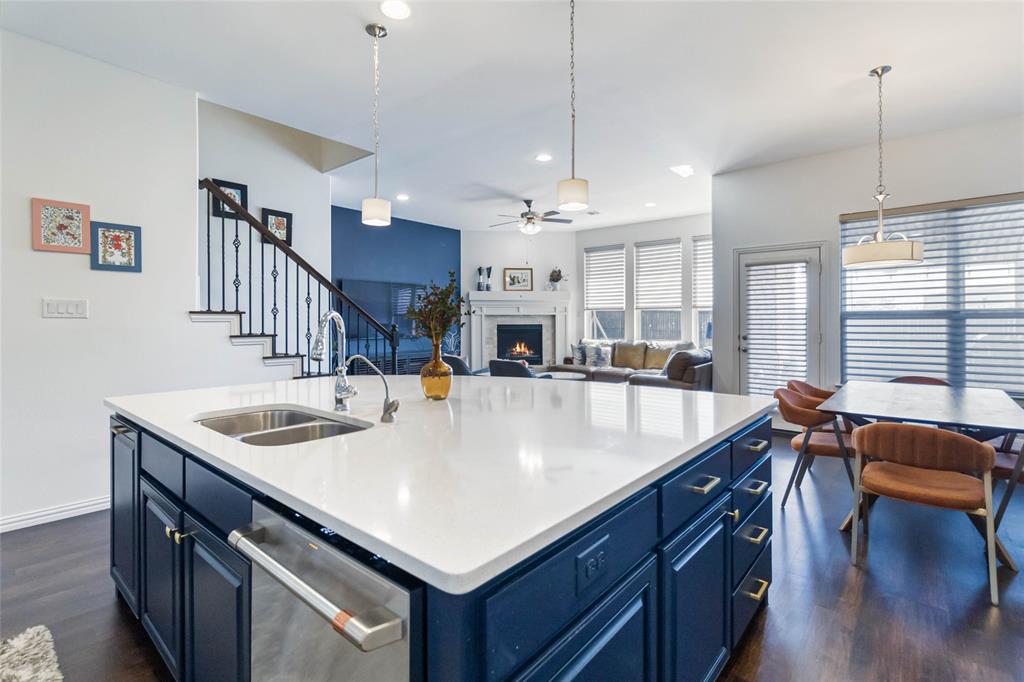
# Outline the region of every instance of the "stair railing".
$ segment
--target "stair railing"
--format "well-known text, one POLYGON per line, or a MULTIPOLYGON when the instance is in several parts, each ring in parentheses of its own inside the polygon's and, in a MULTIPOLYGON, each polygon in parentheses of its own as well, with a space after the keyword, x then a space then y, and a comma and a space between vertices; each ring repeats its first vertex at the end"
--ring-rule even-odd
MULTIPOLYGON (((343 316, 347 332, 346 354, 363 353, 386 373, 395 374, 400 372, 398 355, 399 333, 396 325, 385 326, 354 301, 238 203, 233 197, 208 178, 199 181, 199 189, 206 192, 205 235, 200 234, 200 267, 205 263, 206 282, 201 281, 201 294, 205 299, 207 312, 238 313, 241 337, 267 337, 271 338, 272 358, 301 360, 301 377, 320 376, 336 370, 335 351, 339 342, 334 324, 329 326, 332 353, 330 360, 312 361, 310 357, 313 337, 322 313, 334 309, 343 316), (215 202, 219 202, 221 215, 213 216, 215 202)), ((369 372, 366 366, 356 362, 349 370, 355 373, 369 372)))

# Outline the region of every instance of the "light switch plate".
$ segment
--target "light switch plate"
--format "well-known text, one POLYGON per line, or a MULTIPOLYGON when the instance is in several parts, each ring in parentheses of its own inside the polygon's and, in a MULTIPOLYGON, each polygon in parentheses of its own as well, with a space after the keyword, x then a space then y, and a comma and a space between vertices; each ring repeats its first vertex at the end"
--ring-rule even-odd
POLYGON ((42 318, 88 318, 88 301, 81 299, 42 299, 42 318))

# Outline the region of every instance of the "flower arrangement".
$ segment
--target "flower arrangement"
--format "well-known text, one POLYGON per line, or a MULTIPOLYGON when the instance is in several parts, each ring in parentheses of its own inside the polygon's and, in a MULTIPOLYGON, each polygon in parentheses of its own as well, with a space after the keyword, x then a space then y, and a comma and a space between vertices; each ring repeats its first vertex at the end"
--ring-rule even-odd
POLYGON ((567 276, 563 275, 563 274, 560 268, 556 267, 549 274, 549 282, 556 284, 567 280, 567 276))
POLYGON ((449 330, 456 324, 461 328, 465 324, 461 319, 466 301, 456 293, 457 285, 454 271, 449 271, 449 283, 443 288, 432 282, 426 292, 418 295, 408 308, 407 316, 414 324, 414 335, 419 336, 429 336, 435 345, 439 344, 449 330))

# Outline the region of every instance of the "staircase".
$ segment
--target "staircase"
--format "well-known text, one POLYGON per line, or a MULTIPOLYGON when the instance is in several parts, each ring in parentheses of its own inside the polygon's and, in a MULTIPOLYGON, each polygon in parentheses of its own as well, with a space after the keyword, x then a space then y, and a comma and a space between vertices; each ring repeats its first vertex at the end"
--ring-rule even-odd
MULTIPOLYGON (((201 283, 201 295, 206 309, 189 311, 194 322, 228 323, 231 342, 236 345, 261 345, 263 350, 263 363, 268 366, 291 365, 294 378, 325 376, 334 373, 339 340, 334 323, 330 325, 329 356, 318 362, 309 357, 321 315, 333 309, 341 314, 347 331, 346 356, 361 352, 386 373, 395 374, 418 369, 417 363, 400 362, 398 355, 399 334, 395 325, 386 326, 375 319, 246 210, 230 195, 208 178, 198 182, 201 199, 205 205, 205 225, 200 225, 200 269, 205 268, 205 279, 201 283)), ((362 363, 354 363, 349 372, 360 374, 371 371, 362 363)))

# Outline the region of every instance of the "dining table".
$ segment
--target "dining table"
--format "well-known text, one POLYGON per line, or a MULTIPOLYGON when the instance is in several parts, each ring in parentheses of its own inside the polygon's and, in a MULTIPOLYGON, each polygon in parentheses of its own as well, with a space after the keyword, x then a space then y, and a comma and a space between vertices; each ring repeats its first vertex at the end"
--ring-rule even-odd
MULTIPOLYGON (((817 409, 839 415, 856 424, 863 424, 873 421, 909 422, 932 425, 955 430, 982 441, 1024 432, 1024 409, 1003 390, 973 387, 958 387, 924 384, 851 380, 843 384, 835 393, 820 404, 817 409)), ((994 526, 998 528, 1024 467, 1024 455, 1018 456, 994 520, 994 526)), ((1016 571, 1015 563, 997 537, 996 544, 997 555, 1002 563, 1016 571)), ((840 528, 846 531, 852 524, 852 512, 840 528)), ((976 528, 984 535, 983 529, 976 524, 976 528)))

